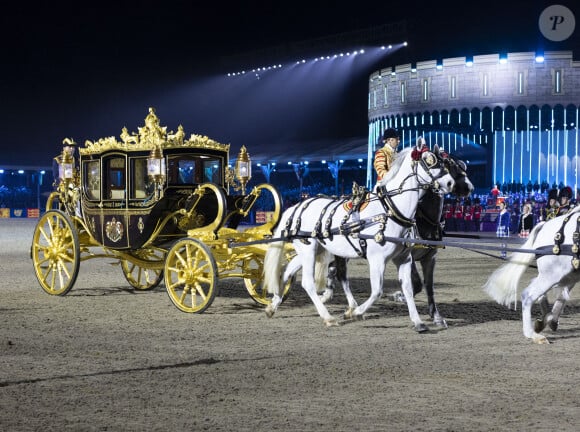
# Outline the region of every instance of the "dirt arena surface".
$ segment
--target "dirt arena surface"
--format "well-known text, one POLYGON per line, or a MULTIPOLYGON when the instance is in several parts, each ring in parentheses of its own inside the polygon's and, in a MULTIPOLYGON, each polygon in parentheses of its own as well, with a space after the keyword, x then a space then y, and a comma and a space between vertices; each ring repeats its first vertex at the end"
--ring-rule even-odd
MULTIPOLYGON (((442 331, 429 322, 425 293, 418 294, 416 305, 431 330, 423 335, 413 332, 405 304, 390 301, 389 294, 398 289, 392 265, 387 266, 384 294, 364 320, 326 329, 299 285, 294 285, 289 298, 271 320, 248 295, 241 280, 220 280, 220 294, 204 314, 183 314, 170 302, 163 284, 153 291, 135 292, 125 281, 120 267, 102 259, 82 262, 76 284, 66 297, 53 297, 43 292, 34 275, 29 249, 36 220, 0 220, 0 431, 491 431, 577 431, 580 424, 580 307, 575 290, 561 320, 559 332, 546 331, 552 345, 536 345, 523 338, 520 313, 496 304, 480 290, 490 273, 502 262, 483 254, 453 247, 439 251, 436 273, 436 300, 450 327, 442 331)), ((369 292, 366 262, 357 260, 348 266, 357 300, 364 300, 369 292)), ((328 309, 338 318, 346 306, 343 294, 338 292, 328 309)), ((533 270, 528 271, 525 278, 533 277, 533 270)))

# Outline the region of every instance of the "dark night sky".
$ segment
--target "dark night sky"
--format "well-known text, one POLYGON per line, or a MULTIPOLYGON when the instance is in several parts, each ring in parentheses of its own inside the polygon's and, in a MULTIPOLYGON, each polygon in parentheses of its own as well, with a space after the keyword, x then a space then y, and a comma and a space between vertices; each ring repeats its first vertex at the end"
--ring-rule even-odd
MULTIPOLYGON (((382 67, 430 59, 501 52, 533 51, 542 44, 545 49, 578 49, 579 30, 565 43, 551 44, 538 32, 538 16, 550 4, 566 4, 580 21, 580 12, 574 1, 489 1, 481 3, 448 1, 432 2, 415 1, 393 2, 303 2, 207 2, 202 8, 194 1, 104 1, 98 2, 20 2, 0 16, 0 33, 2 44, 0 165, 24 165, 47 166, 59 150, 63 137, 72 137, 78 142, 119 134, 124 125, 132 132, 142 125, 149 106, 155 106, 162 124, 173 130, 182 123, 186 132, 207 135, 236 149, 242 145, 262 151, 271 146, 283 146, 290 142, 321 143, 353 137, 364 138, 367 132, 367 80, 370 73, 382 67), (294 46, 301 42, 402 21, 406 22, 408 46, 394 54, 324 71, 311 69, 293 75, 287 70, 275 71, 257 81, 255 77, 227 78, 226 73, 252 65, 231 63, 240 53, 294 46)), ((401 40, 384 40, 387 45, 401 40)), ((269 65, 270 58, 259 61, 269 65)))

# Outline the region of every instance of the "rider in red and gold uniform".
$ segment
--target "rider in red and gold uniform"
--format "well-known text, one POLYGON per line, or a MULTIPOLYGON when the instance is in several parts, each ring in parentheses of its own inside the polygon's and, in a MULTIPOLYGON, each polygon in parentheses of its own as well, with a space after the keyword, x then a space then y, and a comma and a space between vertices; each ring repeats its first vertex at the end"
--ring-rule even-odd
POLYGON ((396 150, 399 144, 400 140, 398 132, 394 128, 385 129, 382 139, 384 146, 376 151, 373 165, 377 175, 377 182, 382 180, 391 167, 396 155, 396 150))

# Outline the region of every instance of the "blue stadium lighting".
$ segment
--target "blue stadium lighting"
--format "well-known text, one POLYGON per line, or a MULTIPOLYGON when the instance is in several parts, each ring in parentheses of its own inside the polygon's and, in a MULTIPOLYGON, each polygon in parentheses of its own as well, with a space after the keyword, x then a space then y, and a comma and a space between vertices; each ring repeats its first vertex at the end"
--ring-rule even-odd
POLYGON ((466 66, 468 67, 472 67, 473 65, 473 58, 472 56, 468 56, 467 58, 466 56, 466 66))
POLYGON ((506 64, 507 62, 507 55, 505 54, 500 54, 499 59, 499 63, 502 64, 506 64))
POLYGON ((438 60, 436 64, 436 69, 438 70, 442 70, 443 68, 443 64, 441 60, 438 60))
POLYGON ((4 169, 0 169, 0 174, 4 174, 4 169))
POLYGON ((536 63, 543 63, 545 59, 543 52, 537 52, 535 58, 536 63))
POLYGON ((24 170, 20 169, 19 171, 18 169, 18 174, 24 174, 24 170))

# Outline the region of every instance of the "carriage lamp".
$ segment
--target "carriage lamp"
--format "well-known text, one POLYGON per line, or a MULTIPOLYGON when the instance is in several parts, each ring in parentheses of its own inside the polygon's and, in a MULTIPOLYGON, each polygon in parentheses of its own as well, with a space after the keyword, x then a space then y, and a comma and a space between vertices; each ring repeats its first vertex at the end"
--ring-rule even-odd
POLYGON ((160 198, 160 192, 165 181, 165 161, 162 150, 160 146, 156 146, 156 147, 152 149, 150 154, 147 160, 147 173, 150 180, 154 185, 155 189, 155 197, 156 199, 160 198))
POLYGON ((235 165, 235 175, 241 186, 242 194, 244 195, 246 194, 245 189, 247 184, 251 178, 251 160, 245 146, 242 146, 239 152, 235 165))
POLYGON ((74 155, 75 147, 76 143, 74 141, 67 138, 68 139, 63 140, 63 144, 62 153, 59 162, 58 166, 59 178, 68 181, 73 180, 74 176, 74 155))

